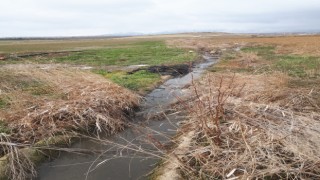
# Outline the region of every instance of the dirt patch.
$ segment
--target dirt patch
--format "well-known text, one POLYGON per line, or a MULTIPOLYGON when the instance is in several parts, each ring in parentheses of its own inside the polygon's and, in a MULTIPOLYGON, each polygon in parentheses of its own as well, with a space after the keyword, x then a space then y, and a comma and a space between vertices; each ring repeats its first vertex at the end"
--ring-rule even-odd
POLYGON ((185 151, 188 151, 188 147, 190 144, 195 132, 194 131, 190 131, 186 134, 180 135, 178 140, 177 141, 178 146, 174 148, 173 152, 172 152, 165 158, 166 160, 160 168, 156 171, 154 175, 156 177, 153 179, 162 180, 173 179, 177 180, 178 179, 182 179, 180 176, 179 168, 181 167, 181 161, 179 161, 179 157, 181 159, 183 154, 188 153, 185 151))
POLYGON ((148 71, 154 73, 158 73, 162 75, 170 75, 175 77, 177 76, 181 76, 185 75, 189 73, 191 68, 190 69, 190 65, 186 64, 178 64, 180 65, 166 66, 154 66, 147 68, 148 71))
POLYGON ((148 72, 160 74, 161 76, 165 76, 169 75, 173 77, 182 76, 187 74, 191 71, 192 65, 191 66, 188 64, 176 64, 178 65, 165 66, 167 65, 154 66, 139 68, 138 68, 134 70, 129 72, 129 74, 131 74, 141 70, 147 70, 148 72))
POLYGON ((50 57, 48 58, 57 57, 65 56, 67 55, 74 52, 83 52, 81 51, 58 51, 56 52, 37 52, 27 53, 15 54, 11 54, 10 53, 9 58, 15 59, 16 58, 21 58, 38 57, 50 57))
POLYGON ((0 55, 0 61, 5 60, 7 57, 4 55, 0 55))

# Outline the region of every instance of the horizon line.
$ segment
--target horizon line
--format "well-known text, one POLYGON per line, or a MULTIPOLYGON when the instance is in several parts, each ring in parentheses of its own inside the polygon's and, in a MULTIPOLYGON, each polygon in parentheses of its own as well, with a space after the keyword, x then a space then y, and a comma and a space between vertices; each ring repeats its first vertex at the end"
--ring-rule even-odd
POLYGON ((175 35, 182 34, 203 33, 213 33, 230 34, 257 35, 278 35, 283 34, 281 35, 288 34, 298 34, 305 35, 320 34, 320 30, 318 31, 301 31, 291 32, 287 31, 279 32, 233 32, 213 31, 181 31, 163 32, 147 33, 133 32, 115 33, 96 35, 85 35, 65 36, 56 35, 50 36, 14 36, 0 37, 0 40, 11 39, 63 39, 75 39, 80 38, 78 39, 85 38, 103 38, 103 37, 107 38, 136 37, 142 36, 163 35, 175 35))

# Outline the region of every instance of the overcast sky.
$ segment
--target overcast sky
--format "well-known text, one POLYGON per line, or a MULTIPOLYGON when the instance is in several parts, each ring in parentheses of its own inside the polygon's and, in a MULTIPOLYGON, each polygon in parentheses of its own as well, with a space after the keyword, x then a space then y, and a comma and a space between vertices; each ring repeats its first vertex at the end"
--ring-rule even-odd
POLYGON ((0 37, 43 36, 64 36, 97 35, 132 32, 149 33, 184 31, 207 31, 240 32, 254 32, 258 33, 267 32, 306 32, 320 31, 320 0, 1 0, 0 21, 0 37))

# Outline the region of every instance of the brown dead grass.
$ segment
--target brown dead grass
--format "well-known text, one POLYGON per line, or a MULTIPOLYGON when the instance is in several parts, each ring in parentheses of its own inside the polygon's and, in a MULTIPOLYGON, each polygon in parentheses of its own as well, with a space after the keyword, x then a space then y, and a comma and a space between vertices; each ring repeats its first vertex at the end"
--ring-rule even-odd
POLYGON ((287 86, 288 78, 285 74, 259 75, 235 74, 234 84, 230 87, 230 82, 234 75, 230 73, 211 73, 196 85, 199 97, 188 105, 192 108, 190 121, 182 130, 186 134, 193 130, 192 141, 185 150, 177 149, 173 151, 179 159, 180 170, 185 178, 192 179, 303 179, 318 179, 320 175, 320 143, 317 139, 320 137, 319 106, 313 102, 314 98, 318 93, 309 89, 292 89, 287 86), (218 104, 217 100, 220 78, 224 78, 222 89, 234 88, 223 107, 223 114, 220 118, 221 143, 217 144, 214 140, 217 134, 208 134, 201 124, 201 119, 207 119, 209 128, 218 128, 211 121, 210 114, 217 109, 213 108, 218 104))
POLYGON ((316 56, 320 55, 320 35, 308 36, 293 36, 271 37, 257 37, 229 35, 230 36, 221 36, 202 38, 184 38, 167 40, 167 43, 172 46, 182 47, 192 49, 201 49, 212 50, 223 49, 233 47, 237 47, 247 45, 272 45, 276 46, 276 53, 281 54, 294 54, 301 55, 306 54, 316 56))
POLYGON ((19 65, 15 66, 10 66, 1 69, 0 86, 2 96, 8 97, 9 101, 7 107, 0 109, 0 119, 6 122, 11 130, 10 139, 15 142, 32 143, 57 134, 61 134, 73 131, 78 131, 94 133, 104 132, 111 134, 123 129, 125 125, 125 121, 131 109, 138 104, 139 99, 136 95, 98 75, 83 71, 64 68, 46 68, 29 65, 19 65))
POLYGON ((247 53, 241 52, 237 54, 237 57, 231 61, 225 61, 220 63, 215 66, 215 68, 221 68, 226 69, 226 68, 235 70, 244 69, 257 69, 261 67, 266 66, 270 64, 270 62, 264 60, 255 53, 247 53))
POLYGON ((0 139, 0 155, 6 155, 1 158, 0 178, 17 179, 30 179, 35 178, 36 174, 34 163, 40 161, 37 149, 42 149, 40 146, 50 142, 49 138, 61 135, 73 135, 77 133, 94 134, 113 134, 121 130, 125 127, 132 108, 138 105, 139 101, 139 97, 131 92, 113 83, 98 75, 77 69, 63 66, 47 65, 22 64, 18 65, 8 65, 0 68, 0 98, 1 102, 0 113, 1 128, 0 139), (20 149, 27 146, 29 149, 20 149), (32 149, 35 145, 38 148, 32 149))
POLYGON ((185 179, 320 179, 320 144, 318 140, 320 136, 320 93, 319 78, 313 75, 302 77, 289 76, 288 71, 279 72, 274 65, 275 61, 267 60, 269 53, 264 56, 253 53, 239 51, 230 53, 228 49, 257 46, 266 47, 275 47, 275 54, 289 55, 294 54, 306 56, 320 56, 320 36, 255 37, 243 36, 223 36, 218 37, 176 39, 167 41, 171 46, 175 46, 212 52, 223 52, 222 56, 229 54, 225 59, 217 64, 207 76, 190 88, 194 90, 194 99, 187 104, 183 102, 182 108, 189 110, 190 117, 186 125, 180 129, 182 136, 178 140, 188 139, 188 146, 179 149, 179 146, 170 153, 167 157, 178 159, 167 161, 176 163, 173 167, 185 179), (221 101, 221 96, 226 97, 226 102, 221 101))

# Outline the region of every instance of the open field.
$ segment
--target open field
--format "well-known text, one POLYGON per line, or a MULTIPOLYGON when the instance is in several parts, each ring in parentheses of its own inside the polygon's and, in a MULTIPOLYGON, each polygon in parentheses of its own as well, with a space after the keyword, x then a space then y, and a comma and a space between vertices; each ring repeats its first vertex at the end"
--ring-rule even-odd
POLYGON ((111 39, 105 38, 107 39, 101 38, 103 39, 80 39, 74 40, 70 39, 64 40, 6 40, 0 41, 0 54, 21 53, 39 52, 56 51, 68 51, 75 50, 94 49, 105 48, 117 46, 127 45, 132 43, 136 43, 140 41, 147 41, 144 39, 140 39, 142 40, 130 38, 117 38, 111 39))
POLYGON ((54 40, 56 39, 48 40, 0 40, 0 54, 5 54, 16 53, 20 54, 22 53, 56 51, 86 50, 95 49, 107 48, 112 47, 119 47, 136 43, 148 41, 162 41, 168 39, 172 39, 183 38, 181 39, 190 38, 197 38, 203 36, 208 37, 220 35, 224 35, 224 33, 209 33, 205 34, 203 33, 199 34, 195 33, 196 34, 191 33, 189 34, 179 34, 167 35, 145 36, 136 37, 118 38, 97 38, 89 39, 91 38, 79 39, 62 39, 54 40))
MULTIPOLYGON (((9 143, 31 146, 37 142, 54 136, 77 132, 93 134, 101 131, 111 135, 123 130, 132 110, 139 105, 141 99, 137 92, 142 96, 168 78, 167 73, 161 73, 159 68, 176 73, 180 67, 188 67, 190 61, 200 60, 199 53, 221 54, 220 62, 208 69, 208 73, 200 80, 185 87, 193 92, 190 101, 182 101, 176 105, 177 111, 187 110, 188 115, 186 121, 179 131, 181 136, 174 140, 178 145, 169 152, 163 166, 166 173, 166 166, 176 170, 176 175, 188 179, 252 179, 256 178, 273 179, 316 179, 320 177, 319 111, 320 103, 320 36, 289 36, 269 37, 263 36, 202 33, 109 39, 0 41, 0 52, 8 59, 0 60, 0 123, 1 155, 20 148, 9 143), (174 161, 176 165, 168 165, 174 161)), ((23 177, 19 174, 12 176, 17 179, 23 177)), ((14 161, 10 161, 12 166, 17 167, 14 161)), ((169 176, 159 175, 160 179, 169 176)))
POLYGON ((263 36, 259 37, 253 36, 248 36, 237 35, 239 36, 231 35, 226 36, 206 37, 183 39, 184 38, 176 39, 167 40, 169 45, 187 48, 193 49, 197 49, 202 48, 211 50, 214 49, 223 49, 228 47, 245 45, 251 45, 256 44, 254 45, 272 46, 276 46, 276 52, 280 54, 292 54, 299 55, 320 56, 320 35, 306 36, 279 36, 273 37, 263 36))
MULTIPOLYGON (((92 46, 89 43, 85 50, 71 51, 64 50, 63 53, 60 49, 58 52, 44 55, 33 55, 30 57, 27 56, 22 58, 12 56, 4 53, 4 56, 8 58, 8 60, 0 62, 3 64, 8 63, 21 63, 25 62, 44 63, 63 63, 98 66, 105 66, 116 65, 120 66, 144 64, 150 65, 169 64, 174 64, 192 61, 196 57, 196 53, 189 53, 185 50, 174 48, 169 48, 162 41, 148 40, 141 41, 139 39, 134 42, 130 41, 126 42, 121 41, 117 42, 107 42, 110 43, 115 43, 105 47, 98 47, 92 46)), ((21 53, 18 51, 14 54, 18 55, 30 54, 39 52, 43 52, 43 49, 36 47, 35 49, 28 52, 21 53)), ((46 45, 44 49, 55 48, 57 42, 46 45)), ((20 45, 15 44, 12 49, 20 48, 20 45)), ((28 44, 24 44, 24 47, 28 48, 28 44)), ((74 44, 74 48, 76 48, 78 44, 74 44)), ((50 52, 49 50, 44 52, 50 52)))
POLYGON ((145 66, 162 65, 166 65, 167 66, 184 63, 188 63, 197 59, 197 53, 193 52, 188 52, 188 50, 177 48, 168 48, 164 42, 162 37, 147 37, 143 38, 128 38, 92 40, 61 40, 41 41, 37 40, 11 41, 3 41, 1 42, 3 54, 8 59, 0 61, 0 64, 41 64, 65 64, 75 66, 81 66, 90 68, 93 72, 104 75, 109 74, 107 77, 113 81, 130 89, 144 93, 158 83, 162 81, 159 75, 147 73, 140 73, 140 77, 142 74, 152 76, 153 83, 150 84, 150 78, 138 79, 137 76, 139 73, 127 73, 128 71, 138 69, 140 64, 145 66), (129 78, 131 82, 127 83, 121 82, 123 78, 127 79, 129 78), (132 69, 126 67, 130 65, 138 65, 132 69), (116 73, 110 73, 114 71, 119 71, 116 73))
POLYGON ((123 66, 145 64, 149 65, 170 64, 175 64, 179 63, 188 62, 195 58, 195 53, 189 53, 184 50, 176 48, 168 48, 163 42, 157 41, 145 41, 147 42, 131 43, 133 44, 123 45, 119 47, 113 47, 101 49, 88 50, 80 52, 71 53, 65 56, 44 58, 39 57, 35 59, 34 58, 30 59, 38 63, 44 63, 49 61, 53 63, 66 63, 87 65, 98 66, 114 65, 119 66, 123 66))

